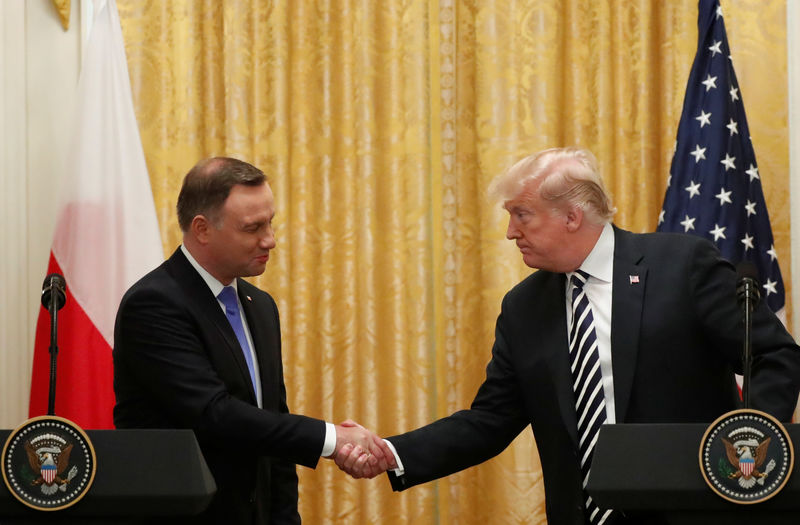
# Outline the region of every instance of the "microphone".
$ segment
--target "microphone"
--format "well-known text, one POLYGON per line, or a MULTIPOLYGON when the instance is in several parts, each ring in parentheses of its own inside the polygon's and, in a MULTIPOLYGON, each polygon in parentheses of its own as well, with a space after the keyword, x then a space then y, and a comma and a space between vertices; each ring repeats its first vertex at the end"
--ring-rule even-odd
POLYGON ((738 263, 736 267, 737 275, 737 298, 741 306, 748 306, 751 312, 757 305, 760 299, 760 292, 759 288, 758 272, 754 264, 747 261, 738 263))
POLYGON ((63 276, 57 273, 53 273, 46 276, 43 283, 41 297, 42 304, 48 311, 50 315, 50 343, 49 352, 51 357, 50 368, 50 377, 48 409, 48 415, 52 416, 55 415, 55 402, 56 382, 57 360, 58 348, 57 343, 58 319, 58 311, 65 305, 66 299, 66 283, 63 276))
POLYGON ((54 306, 56 310, 60 310, 65 304, 66 300, 66 296, 65 292, 66 284, 64 277, 57 273, 53 273, 46 276, 42 287, 41 298, 42 305, 49 310, 54 306), (55 302, 53 305, 53 298, 55 302))
POLYGON ((757 268, 750 262, 744 261, 737 264, 737 285, 736 292, 738 301, 743 311, 744 319, 744 330, 743 351, 742 355, 743 367, 742 400, 745 409, 750 409, 750 382, 752 366, 752 313, 757 305, 760 298, 757 268))

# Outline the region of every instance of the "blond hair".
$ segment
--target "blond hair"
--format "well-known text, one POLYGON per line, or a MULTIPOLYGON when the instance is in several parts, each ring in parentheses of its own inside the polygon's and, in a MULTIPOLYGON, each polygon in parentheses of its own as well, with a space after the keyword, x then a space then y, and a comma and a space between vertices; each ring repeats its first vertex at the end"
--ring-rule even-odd
POLYGON ((556 209, 567 203, 581 208, 588 217, 599 223, 609 222, 616 211, 602 181, 595 156, 587 150, 573 147, 552 148, 528 156, 522 159, 492 181, 488 190, 490 198, 503 202, 514 199, 530 181, 542 179, 537 192, 542 199, 551 202, 556 209))

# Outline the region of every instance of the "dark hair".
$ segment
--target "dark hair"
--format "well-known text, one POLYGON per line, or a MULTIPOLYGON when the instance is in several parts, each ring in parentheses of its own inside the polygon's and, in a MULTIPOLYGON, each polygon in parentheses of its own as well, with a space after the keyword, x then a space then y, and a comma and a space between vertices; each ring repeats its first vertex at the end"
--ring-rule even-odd
POLYGON ((237 159, 224 157, 215 157, 200 161, 188 172, 183 181, 177 202, 177 213, 178 221, 182 231, 187 232, 194 217, 198 215, 204 215, 212 224, 219 225, 219 213, 233 186, 237 185, 258 186, 267 182, 266 177, 262 171, 248 163, 237 159))

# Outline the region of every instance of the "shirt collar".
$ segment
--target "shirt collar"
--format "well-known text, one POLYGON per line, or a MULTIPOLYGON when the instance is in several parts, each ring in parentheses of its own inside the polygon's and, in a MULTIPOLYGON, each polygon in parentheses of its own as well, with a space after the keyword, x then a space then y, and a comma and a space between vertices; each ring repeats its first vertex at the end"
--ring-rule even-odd
MULTIPOLYGON (((613 227, 609 221, 604 226, 602 231, 594 247, 579 268, 593 277, 606 282, 612 282, 613 272, 613 260, 615 241, 613 227)), ((566 275, 571 278, 572 271, 566 275)))
MULTIPOLYGON (((181 245, 181 250, 189 262, 199 274, 208 286, 214 296, 216 298, 225 286, 208 272, 207 270, 200 265, 185 246, 181 245)), ((229 286, 232 286, 238 293, 237 282, 235 278, 229 286)))

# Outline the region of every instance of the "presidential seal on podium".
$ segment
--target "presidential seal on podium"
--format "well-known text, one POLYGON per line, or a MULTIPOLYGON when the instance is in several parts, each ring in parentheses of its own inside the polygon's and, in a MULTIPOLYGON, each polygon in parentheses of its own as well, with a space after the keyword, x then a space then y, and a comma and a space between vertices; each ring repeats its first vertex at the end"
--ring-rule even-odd
POLYGON ((28 507, 43 511, 56 511, 72 506, 85 496, 92 484, 96 471, 96 455, 91 442, 85 432, 71 421, 57 416, 40 416, 28 420, 12 432, 7 439, 2 452, 2 473, 4 482, 13 496, 28 507))
POLYGON ((787 483, 793 467, 793 446, 785 428, 778 420, 766 413, 750 409, 743 409, 726 413, 709 426, 702 439, 699 454, 701 471, 708 486, 721 497, 734 503, 745 504, 759 503, 776 495, 787 483))

